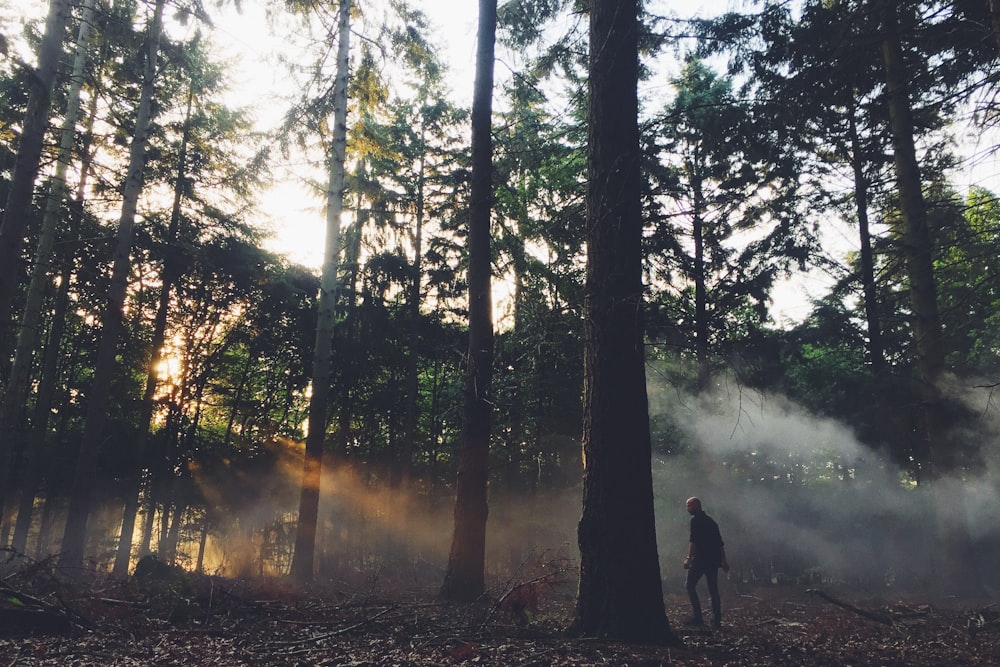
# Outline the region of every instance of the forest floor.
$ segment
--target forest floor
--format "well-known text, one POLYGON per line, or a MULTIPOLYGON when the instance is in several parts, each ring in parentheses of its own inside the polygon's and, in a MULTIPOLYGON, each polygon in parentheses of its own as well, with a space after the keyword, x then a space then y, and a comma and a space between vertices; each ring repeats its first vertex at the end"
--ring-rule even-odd
POLYGON ((725 592, 725 621, 721 630, 685 627, 679 623, 690 612, 686 599, 669 593, 666 598, 668 615, 683 645, 675 647, 638 646, 566 637, 564 633, 573 613, 573 592, 568 582, 555 585, 544 577, 507 583, 474 605, 445 604, 436 598, 433 587, 401 593, 402 587, 372 576, 353 585, 315 587, 305 592, 273 580, 237 580, 164 572, 127 582, 93 574, 70 581, 42 563, 0 578, 0 667, 53 665, 62 667, 178 665, 245 666, 503 665, 508 666, 600 665, 861 666, 1000 665, 1000 610, 988 604, 934 603, 914 597, 860 596, 830 587, 818 590, 790 587, 765 587, 742 593, 725 592))

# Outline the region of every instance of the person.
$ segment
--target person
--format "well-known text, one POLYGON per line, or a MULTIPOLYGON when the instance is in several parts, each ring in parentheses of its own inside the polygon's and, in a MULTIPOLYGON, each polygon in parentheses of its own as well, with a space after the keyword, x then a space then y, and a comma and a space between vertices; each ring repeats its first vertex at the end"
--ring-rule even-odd
POLYGON ((718 525, 703 509, 699 498, 693 497, 686 500, 686 510, 692 517, 690 523, 690 537, 688 553, 683 566, 687 569, 686 588, 692 607, 692 617, 688 620, 689 625, 701 626, 703 622, 700 602, 696 588, 699 581, 704 576, 707 583, 712 606, 714 628, 721 628, 721 603, 718 586, 718 572, 720 568, 725 572, 729 571, 724 545, 718 525))

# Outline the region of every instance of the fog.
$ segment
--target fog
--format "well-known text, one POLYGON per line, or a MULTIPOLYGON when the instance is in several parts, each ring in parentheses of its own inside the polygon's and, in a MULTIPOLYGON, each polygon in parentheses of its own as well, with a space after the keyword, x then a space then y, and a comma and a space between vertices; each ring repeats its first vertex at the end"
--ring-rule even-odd
MULTIPOLYGON (((707 512, 719 522, 733 569, 728 580, 735 586, 845 586, 874 593, 916 591, 946 596, 953 592, 941 585, 948 570, 994 591, 1000 584, 995 565, 1000 549, 1000 486, 997 482, 999 419, 987 391, 956 380, 951 390, 977 417, 958 435, 978 441, 983 453, 983 469, 917 486, 884 456, 859 443, 849 425, 811 415, 786 399, 723 383, 713 395, 697 398, 651 382, 648 395, 655 439, 653 470, 658 547, 666 592, 681 592, 689 517, 683 508, 686 497, 700 496, 707 512)), ((329 457, 324 466, 317 552, 319 580, 353 588, 380 585, 431 590, 442 583, 452 532, 453 492, 414 480, 393 485, 378 467, 329 457)), ((268 456, 255 467, 236 468, 229 460, 189 467, 190 482, 174 494, 183 509, 176 536, 178 563, 187 568, 232 576, 270 576, 286 574, 292 557, 303 444, 278 440, 268 444, 268 456)), ((559 567, 571 586, 578 555, 575 536, 582 503, 580 460, 574 451, 560 460, 555 490, 526 492, 491 486, 487 574, 491 589, 559 567)), ((121 507, 110 503, 106 515, 92 519, 98 567, 110 564, 121 507)), ((158 509, 152 523, 154 551, 171 524, 158 509)))
POLYGON ((650 410, 655 422, 672 421, 689 440, 682 454, 653 457, 661 554, 665 577, 674 576, 686 539, 683 505, 686 496, 700 496, 708 513, 720 523, 735 581, 807 585, 828 584, 856 587, 872 592, 907 591, 947 595, 961 592, 949 589, 944 577, 958 574, 972 589, 978 582, 991 589, 1000 584, 995 568, 1000 542, 1000 494, 996 476, 998 419, 986 393, 975 388, 976 383, 952 382, 952 398, 963 400, 978 420, 955 437, 978 438, 984 461, 983 469, 917 486, 887 458, 858 442, 850 426, 810 414, 784 398, 725 385, 707 398, 686 397, 668 388, 650 388, 650 410))

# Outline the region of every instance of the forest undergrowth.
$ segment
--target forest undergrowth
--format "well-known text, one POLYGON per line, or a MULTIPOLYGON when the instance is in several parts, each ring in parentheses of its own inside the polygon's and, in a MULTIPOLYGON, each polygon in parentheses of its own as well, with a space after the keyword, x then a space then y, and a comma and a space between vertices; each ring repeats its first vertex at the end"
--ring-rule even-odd
POLYGON ((196 575, 155 563, 125 581, 92 571, 68 573, 51 561, 36 562, 7 572, 0 583, 0 666, 117 666, 140 665, 273 666, 368 665, 721 665, 744 666, 783 665, 1000 665, 1000 610, 988 601, 928 600, 917 591, 895 593, 849 590, 831 584, 818 587, 770 586, 724 590, 725 621, 720 631, 681 625, 690 610, 682 590, 666 592, 667 611, 681 645, 669 647, 630 645, 565 636, 572 617, 575 592, 573 571, 558 564, 548 572, 523 571, 501 583, 472 605, 457 605, 439 600, 435 585, 382 570, 346 576, 303 588, 280 579, 239 579, 196 575))

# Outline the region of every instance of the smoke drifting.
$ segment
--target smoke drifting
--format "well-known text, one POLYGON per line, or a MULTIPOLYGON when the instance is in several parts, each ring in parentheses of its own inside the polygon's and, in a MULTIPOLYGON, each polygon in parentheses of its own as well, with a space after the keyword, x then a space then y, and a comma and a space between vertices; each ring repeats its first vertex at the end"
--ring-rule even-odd
MULTIPOLYGON (((784 398, 726 386, 708 397, 687 397, 671 387, 650 384, 649 396, 656 446, 653 463, 658 545, 666 593, 681 594, 688 530, 685 498, 696 494, 721 527, 733 570, 729 580, 744 584, 840 585, 874 593, 954 594, 947 583, 957 578, 990 591, 1000 587, 995 564, 1000 553, 1000 487, 998 483, 1000 412, 974 384, 954 382, 953 396, 963 399, 978 419, 959 435, 981 444, 984 464, 980 470, 916 486, 888 459, 858 442, 850 426, 810 414, 784 398)), ((442 582, 452 535, 454 500, 451 490, 416 481, 392 486, 384 470, 330 457, 324 464, 317 555, 320 579, 354 589, 376 583, 430 593, 442 582)), ((141 515, 137 524, 152 526, 154 551, 177 520, 176 557, 183 567, 232 576, 273 576, 287 573, 293 550, 301 469, 302 443, 275 441, 256 466, 237 468, 225 459, 189 466, 190 483, 175 492, 168 521, 158 505, 154 522, 141 515)), ((577 561, 576 530, 583 495, 575 474, 580 462, 569 452, 563 488, 527 493, 491 488, 487 570, 489 586, 496 587, 544 561, 577 561)), ((111 504, 106 515, 95 521, 91 544, 114 545, 121 506, 111 504)), ((95 550, 106 567, 114 551, 107 546, 95 550)))
MULTIPOLYGON (((1000 543, 1000 496, 994 465, 988 463, 983 470, 916 486, 885 457, 859 443, 848 426, 809 414, 782 397, 729 388, 700 399, 650 387, 651 413, 657 422, 670 422, 688 439, 683 454, 654 457, 662 561, 666 577, 675 571, 686 542, 686 519, 680 511, 687 496, 699 495, 709 513, 720 523, 735 576, 747 582, 808 584, 829 583, 858 587, 872 593, 908 591, 946 595, 998 587, 1000 583, 994 569, 1000 543), (949 589, 956 576, 964 582, 963 591, 949 589)), ((986 461, 996 461, 996 410, 964 435, 981 438, 983 431, 994 434, 983 446, 986 461)), ((968 391, 964 400, 984 402, 984 397, 968 391)))

